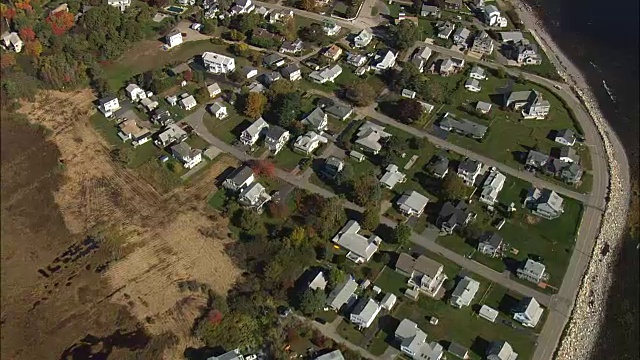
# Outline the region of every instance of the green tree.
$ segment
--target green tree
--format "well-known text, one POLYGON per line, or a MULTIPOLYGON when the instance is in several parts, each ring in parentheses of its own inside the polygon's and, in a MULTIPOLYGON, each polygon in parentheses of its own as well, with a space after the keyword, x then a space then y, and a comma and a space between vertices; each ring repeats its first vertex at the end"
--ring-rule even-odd
POLYGON ((296 120, 296 118, 301 107, 301 98, 299 92, 292 92, 294 93, 289 93, 278 96, 270 116, 271 120, 280 126, 286 128, 290 127, 291 123, 296 120))
POLYGON ((235 27, 239 30, 243 32, 251 31, 255 28, 257 28, 263 18, 259 14, 255 13, 250 13, 248 14, 242 14, 238 16, 237 24, 235 27))
POLYGON ((345 95, 347 99, 357 106, 367 106, 371 104, 375 99, 376 95, 375 91, 369 84, 362 80, 358 80, 345 86, 345 95))
POLYGON ((366 206, 369 204, 374 203, 380 201, 381 192, 378 179, 372 174, 371 173, 365 174, 356 178, 353 183, 353 198, 355 203, 361 206, 366 206))
POLYGON ((344 211, 342 199, 333 196, 332 198, 324 199, 320 205, 314 221, 314 228, 323 238, 327 238, 335 233, 336 230, 346 222, 346 215, 344 211))
POLYGON ((452 279, 446 279, 443 284, 443 288, 447 291, 452 291, 455 285, 455 281, 452 279))
POLYGON ((225 315, 219 323, 215 323, 206 318, 202 319, 196 328, 196 336, 203 340, 209 346, 220 346, 227 349, 241 348, 255 346, 261 342, 261 331, 258 318, 250 315, 234 311, 225 315))
POLYGON ((227 33, 227 37, 231 40, 236 41, 244 41, 246 38, 246 34, 245 36, 243 32, 233 29, 232 29, 227 33))
POLYGON ((378 226, 380 222, 380 207, 377 205, 368 205, 363 213, 362 227, 366 229, 371 231, 375 230, 378 226))
POLYGON ((267 99, 262 93, 253 92, 248 94, 245 104, 244 114, 252 119, 256 119, 260 117, 264 111, 267 104, 267 99))
POLYGON ((313 315, 322 308, 327 299, 326 295, 323 291, 317 290, 307 289, 302 295, 300 299, 299 306, 301 311, 306 315, 313 315))
POLYGON ((293 82, 286 79, 280 79, 271 84, 266 94, 270 101, 276 101, 279 96, 288 94, 292 93, 296 91, 296 87, 293 82))
POLYGON ((413 99, 406 98, 402 98, 397 101, 396 105, 398 117, 396 118, 407 125, 419 120, 423 114, 423 107, 417 100, 413 99))
POLYGON ((261 226, 262 224, 260 216, 256 211, 249 209, 244 208, 240 210, 239 215, 237 221, 237 226, 242 230, 246 232, 253 232, 261 226))
POLYGON ((444 199, 451 200, 461 200, 467 196, 467 188, 464 183, 462 179, 455 174, 449 172, 445 177, 442 183, 441 191, 441 195, 444 199))
POLYGON ((412 230, 410 226, 404 223, 400 223, 394 228, 393 235, 394 243, 398 244, 402 246, 406 246, 410 241, 412 233, 412 230))
POLYGON ((398 25, 392 28, 392 34, 394 41, 395 47, 400 50, 404 50, 410 48, 419 38, 419 29, 417 25, 412 21, 408 20, 402 20, 398 25))
POLYGON ((345 281, 346 277, 346 275, 342 270, 337 267, 332 267, 329 272, 328 279, 328 283, 330 287, 330 288, 334 288, 338 285, 345 281))

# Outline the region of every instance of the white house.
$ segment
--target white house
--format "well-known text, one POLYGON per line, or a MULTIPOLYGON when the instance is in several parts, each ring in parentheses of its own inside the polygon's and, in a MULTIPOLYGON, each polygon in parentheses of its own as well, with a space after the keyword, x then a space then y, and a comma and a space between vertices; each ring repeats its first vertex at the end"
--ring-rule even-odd
POLYGON ((239 70, 239 74, 244 78, 246 79, 250 79, 258 75, 258 69, 254 67, 248 66, 244 66, 239 70))
POLYGON ((309 155, 319 147, 321 143, 327 143, 328 139, 324 137, 313 131, 310 131, 305 134, 298 137, 294 143, 293 147, 295 151, 307 155, 309 155))
POLYGON ((464 85, 467 90, 473 92, 477 92, 481 91, 481 86, 478 80, 470 78, 471 79, 467 79, 464 85))
POLYGON ((486 305, 482 305, 478 313, 480 317, 481 317, 493 323, 494 323, 497 318, 499 314, 500 313, 496 310, 486 305))
POLYGON ((486 353, 486 360, 516 360, 518 357, 518 353, 514 352, 513 349, 509 343, 505 341, 501 341, 497 342, 492 342, 489 346, 486 353))
POLYGON ((221 119, 225 118, 228 114, 227 109, 227 107, 220 102, 215 102, 209 106, 209 110, 211 114, 215 116, 216 118, 221 119))
POLYGON ((108 5, 115 7, 120 9, 121 12, 124 12, 131 4, 131 0, 107 0, 108 5))
POLYGON ((316 107, 313 111, 306 116, 302 121, 302 123, 310 128, 315 131, 321 132, 327 129, 328 123, 328 116, 320 107, 316 107))
POLYGON ((397 301, 397 296, 392 293, 387 293, 383 298, 380 304, 380 306, 390 312, 392 308, 393 308, 397 301))
POLYGON ((188 95, 180 100, 179 102, 181 107, 187 111, 193 109, 196 105, 197 107, 197 103, 193 95, 188 95))
POLYGON ((140 103, 143 107, 145 109, 149 112, 150 112, 156 109, 159 105, 160 104, 156 101, 148 97, 147 97, 140 100, 140 103))
POLYGON ((357 295, 355 295, 355 291, 357 290, 358 286, 357 282, 350 276, 345 282, 339 285, 328 295, 326 305, 327 303, 328 307, 335 311, 339 311, 345 304, 353 303, 354 300, 357 299, 357 295))
POLYGON ((471 79, 484 80, 487 78, 486 75, 485 69, 480 67, 476 65, 476 66, 473 67, 469 75, 471 79))
POLYGON ((253 146, 257 141, 262 133, 266 131, 269 127, 269 124, 261 117, 255 121, 242 132, 240 138, 241 143, 248 146, 253 146))
POLYGON ((248 186, 255 181, 255 176, 253 170, 248 166, 242 166, 235 169, 223 183, 222 186, 232 191, 236 192, 241 190, 248 186))
POLYGON ((166 42, 169 48, 172 48, 176 46, 181 44, 183 41, 182 33, 178 30, 176 29, 166 35, 166 42))
POLYGON ((353 220, 349 220, 345 226, 336 234, 332 240, 333 243, 349 251, 347 258, 359 264, 366 262, 368 262, 373 255, 377 251, 381 241, 379 237, 373 234, 368 238, 357 233, 361 230, 359 223, 353 220))
POLYGON ((396 62, 397 55, 390 50, 380 50, 375 56, 373 62, 371 66, 376 72, 380 72, 394 67, 396 62))
POLYGON ((202 54, 202 58, 204 65, 209 72, 216 74, 227 74, 235 71, 235 60, 234 58, 211 52, 205 52, 202 54))
POLYGON ((467 158, 459 163, 457 173, 458 176, 463 179, 465 185, 469 186, 473 186, 475 183, 477 178, 480 174, 483 165, 481 162, 467 158))
POLYGON ((158 134, 154 143, 157 147, 164 148, 172 144, 181 142, 187 138, 188 134, 181 128, 175 124, 169 124, 165 129, 158 134))
POLYGON ((323 84, 328 82, 332 82, 342 73, 342 69, 337 63, 335 65, 329 68, 324 69, 320 71, 315 71, 310 73, 309 77, 315 82, 319 84, 323 84))
POLYGON ((380 305, 372 299, 368 298, 362 298, 358 303, 350 315, 350 321, 361 329, 364 328, 368 328, 373 322, 376 317, 379 313, 381 309, 380 305))
POLYGON ((2 36, 2 48, 8 51, 13 51, 17 53, 21 52, 23 47, 24 43, 16 32, 12 32, 6 31, 2 36))
POLYGON ((207 86, 207 90, 210 98, 213 98, 220 94, 221 94, 222 91, 218 83, 214 83, 207 86))
POLYGON ((411 191, 410 193, 406 193, 401 196, 396 203, 400 212, 407 216, 414 216, 418 217, 423 213, 429 199, 423 195, 415 191, 411 191))
POLYGON ((521 301, 515 310, 514 314, 513 319, 519 322, 524 326, 534 328, 538 323, 544 311, 544 310, 536 300, 532 297, 524 297, 521 301))
POLYGON ((202 150, 198 149, 192 149, 186 142, 182 142, 172 146, 170 149, 172 154, 177 160, 181 162, 186 169, 190 169, 194 167, 199 164, 202 160, 202 150))
POLYGON ((408 89, 403 89, 401 93, 401 96, 407 98, 414 99, 416 95, 416 92, 408 89))
POLYGON ((497 201, 498 196, 503 187, 506 180, 506 176, 501 173, 494 167, 492 167, 489 172, 489 174, 485 180, 482 187, 482 191, 480 195, 480 201, 488 205, 494 205, 497 201))
POLYGON ((323 32, 328 36, 334 36, 338 34, 340 32, 341 28, 335 21, 327 19, 323 21, 323 32))
POLYGON ((117 97, 113 96, 107 96, 100 99, 98 100, 99 104, 98 109, 107 117, 111 117, 115 111, 119 110, 120 108, 119 101, 117 97))
POLYGON ((426 294, 427 296, 434 297, 439 293, 442 288, 443 283, 447 280, 447 275, 445 274, 443 265, 434 260, 421 254, 417 259, 406 253, 401 253, 396 261, 395 268, 396 272, 408 277, 407 283, 411 289, 415 290, 417 295, 418 291, 426 294))
POLYGON ((281 73, 282 77, 290 81, 296 81, 302 78, 302 74, 300 68, 295 64, 291 64, 284 67, 280 70, 280 75, 281 73))
POLYGON ((364 55, 353 53, 349 53, 347 54, 347 58, 346 60, 348 64, 353 66, 356 67, 360 67, 366 64, 368 58, 364 55))
POLYGON ((465 306, 469 306, 479 289, 480 283, 466 276, 459 281, 452 294, 450 301, 451 305, 457 308, 461 308, 465 306))
POLYGON ((374 154, 378 154, 382 147, 380 142, 384 139, 391 137, 391 134, 384 131, 384 126, 373 123, 367 120, 358 130, 356 137, 357 137, 356 144, 362 149, 373 153, 374 154))
POLYGON ((555 142, 568 146, 574 146, 576 141, 576 136, 574 131, 570 129, 562 129, 557 132, 554 138, 555 142))
POLYGON ((249 13, 255 10, 255 6, 252 2, 251 0, 236 0, 232 9, 235 8, 235 9, 236 10, 231 12, 237 14, 242 14, 249 13))
POLYGON ((276 125, 271 125, 267 130, 265 134, 265 143, 270 151, 275 155, 286 145, 290 138, 290 133, 285 129, 281 127, 276 125))
POLYGON ((505 27, 507 26, 507 19, 501 16, 501 13, 495 5, 486 5, 483 10, 483 15, 485 23, 490 26, 505 27))
POLYGON ((264 204, 271 200, 271 196, 267 193, 265 187, 258 182, 253 182, 248 186, 243 189, 240 193, 238 197, 238 202, 242 205, 248 207, 253 208, 260 211, 264 204))
POLYGON ((354 39, 354 47, 359 48, 366 47, 372 40, 373 39, 373 35, 371 31, 367 29, 363 29, 354 39))
POLYGON ((308 288, 312 290, 317 290, 324 291, 327 285, 328 285, 328 281, 323 271, 322 270, 318 270, 312 280, 308 283, 308 288))
POLYGON ((128 84, 125 90, 128 96, 132 101, 136 102, 147 97, 146 92, 142 89, 136 84, 128 84))
POLYGON ((118 126, 118 136, 125 142, 132 139, 132 145, 135 147, 143 144, 151 140, 151 134, 149 130, 143 127, 140 127, 134 119, 129 119, 122 122, 118 126))
POLYGON ((545 265, 541 263, 531 259, 527 259, 527 260, 522 267, 516 270, 516 275, 520 278, 531 282, 537 284, 544 280, 547 276, 546 269, 545 265))
POLYGON ((442 358, 444 350, 442 346, 436 342, 426 343, 427 334, 425 332, 418 328, 417 324, 410 320, 405 318, 400 323, 394 334, 396 340, 400 342, 400 350, 412 359, 419 360, 439 360, 442 358))
POLYGON ((400 172, 398 166, 394 164, 389 164, 387 167, 385 172, 380 179, 380 184, 385 187, 392 190, 394 186, 399 183, 404 183, 406 180, 406 176, 404 173, 400 172))

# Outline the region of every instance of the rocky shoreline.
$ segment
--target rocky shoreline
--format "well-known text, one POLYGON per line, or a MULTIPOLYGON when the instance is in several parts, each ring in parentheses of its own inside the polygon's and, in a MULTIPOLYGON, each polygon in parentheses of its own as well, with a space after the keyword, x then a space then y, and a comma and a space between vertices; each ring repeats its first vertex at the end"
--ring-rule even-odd
POLYGON ((601 223, 600 231, 595 243, 590 261, 584 275, 568 325, 554 357, 560 360, 582 360, 591 359, 600 328, 604 321, 606 302, 613 279, 617 255, 622 244, 626 222, 630 189, 626 179, 622 178, 624 170, 616 159, 627 156, 619 147, 612 146, 611 137, 616 137, 607 123, 584 77, 576 66, 566 57, 548 34, 543 24, 530 7, 519 0, 510 0, 527 28, 536 29, 532 33, 555 66, 562 78, 570 85, 593 119, 604 145, 609 167, 609 179, 607 201, 601 223))

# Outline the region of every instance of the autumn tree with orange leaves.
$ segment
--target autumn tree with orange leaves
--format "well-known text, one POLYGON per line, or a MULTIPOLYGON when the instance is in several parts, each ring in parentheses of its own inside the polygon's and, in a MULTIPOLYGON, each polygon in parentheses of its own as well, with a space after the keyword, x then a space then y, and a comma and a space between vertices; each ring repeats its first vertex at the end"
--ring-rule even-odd
POLYGON ((25 42, 27 42, 35 40, 36 34, 34 30, 30 27, 25 27, 19 30, 19 35, 21 39, 25 42))
POLYGON ((51 14, 47 17, 46 22, 50 24, 52 31, 56 36, 60 36, 69 30, 74 24, 74 15, 69 12, 63 11, 51 14))

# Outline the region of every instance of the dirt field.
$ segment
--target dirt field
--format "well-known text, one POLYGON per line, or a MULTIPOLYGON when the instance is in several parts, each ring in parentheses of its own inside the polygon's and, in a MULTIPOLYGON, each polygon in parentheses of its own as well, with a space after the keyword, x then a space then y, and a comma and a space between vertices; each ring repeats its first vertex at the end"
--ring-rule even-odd
POLYGON ((240 273, 223 250, 228 243, 225 220, 207 210, 205 199, 212 191, 215 178, 229 166, 236 165, 235 160, 224 156, 187 185, 167 194, 159 194, 133 171, 122 168, 111 161, 107 145, 88 123, 93 95, 87 90, 71 94, 50 92, 33 104, 25 104, 21 110, 29 119, 50 129, 48 136, 35 127, 11 121, 2 121, 2 338, 1 355, 7 359, 55 359, 113 358, 181 358, 186 346, 199 346, 188 334, 207 297, 201 292, 180 292, 176 282, 190 280, 206 283, 215 292, 225 294, 240 273))

